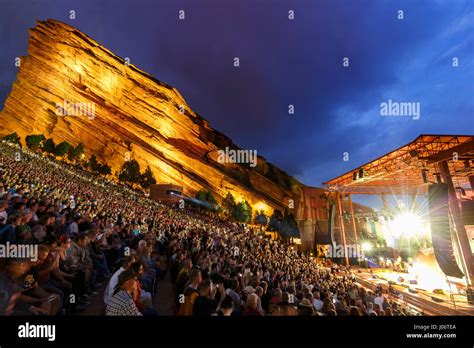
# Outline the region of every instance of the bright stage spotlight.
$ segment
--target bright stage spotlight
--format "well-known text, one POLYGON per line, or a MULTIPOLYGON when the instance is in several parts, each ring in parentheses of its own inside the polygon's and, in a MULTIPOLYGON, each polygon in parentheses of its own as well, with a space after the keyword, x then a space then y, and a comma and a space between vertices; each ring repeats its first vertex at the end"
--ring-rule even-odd
POLYGON ((371 251, 372 249, 372 244, 369 242, 363 242, 361 245, 362 252, 363 251, 371 251))
POLYGON ((401 235, 411 237, 415 236, 419 233, 422 228, 422 223, 421 218, 417 215, 413 213, 409 212, 405 212, 395 217, 392 223, 392 229, 396 235, 401 235))

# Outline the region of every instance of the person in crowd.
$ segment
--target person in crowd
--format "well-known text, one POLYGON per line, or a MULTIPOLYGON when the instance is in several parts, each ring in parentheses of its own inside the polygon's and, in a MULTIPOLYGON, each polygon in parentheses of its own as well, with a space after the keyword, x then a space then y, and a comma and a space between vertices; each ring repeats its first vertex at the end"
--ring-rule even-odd
POLYGON ((200 294, 198 288, 202 280, 202 275, 200 269, 193 269, 190 274, 189 278, 189 282, 183 294, 179 294, 180 300, 180 305, 178 315, 183 316, 189 316, 193 315, 194 303, 196 299, 200 294))
POLYGON ((190 259, 185 259, 183 262, 176 279, 176 292, 177 296, 178 296, 184 293, 185 287, 188 282, 190 277, 190 273, 192 266, 192 260, 190 259))
POLYGON ((79 234, 79 223, 80 225, 82 221, 82 217, 79 215, 74 218, 74 219, 69 225, 67 229, 67 232, 70 237, 79 234))
POLYGON ((153 307, 152 299, 153 297, 152 293, 145 290, 143 290, 142 280, 144 279, 145 273, 145 268, 141 262, 134 262, 129 266, 134 272, 137 276, 137 290, 135 294, 136 295, 134 299, 136 304, 139 309, 144 315, 148 315, 152 316, 157 314, 153 307))
POLYGON ((30 262, 28 259, 14 258, 9 258, 2 261, 2 265, 0 268, 0 291, 2 295, 0 298, 0 315, 49 315, 49 308, 43 305, 42 299, 35 299, 22 295, 23 285, 23 278, 30 266, 30 262))
POLYGON ((130 268, 120 274, 118 278, 118 282, 114 290, 113 296, 112 296, 106 309, 106 316, 142 316, 142 314, 137 307, 134 300, 135 294, 137 290, 137 276, 130 268))
POLYGON ((224 298, 225 293, 223 284, 213 284, 210 279, 206 279, 199 284, 198 288, 199 292, 199 296, 195 300, 193 306, 193 316, 210 316, 216 312, 217 307, 219 307, 224 298), (218 291, 220 300, 219 303, 215 298, 218 291))
POLYGON ((127 270, 130 266, 135 260, 135 256, 129 256, 123 258, 121 266, 111 277, 109 280, 104 292, 103 299, 105 305, 108 305, 112 297, 115 290, 116 285, 117 286, 120 274, 127 270))
POLYGON ((262 312, 261 314, 257 309, 258 301, 258 296, 253 293, 247 296, 246 304, 246 307, 243 314, 245 316, 262 316, 262 312))
POLYGON ((0 244, 4 244, 8 243, 12 244, 16 243, 16 229, 21 223, 21 218, 19 214, 15 214, 8 217, 6 225, 5 224, 3 228, 0 227, 0 244))
POLYGON ((225 295, 224 299, 221 302, 216 313, 217 316, 231 316, 233 312, 233 302, 232 297, 228 296, 230 295, 225 295))

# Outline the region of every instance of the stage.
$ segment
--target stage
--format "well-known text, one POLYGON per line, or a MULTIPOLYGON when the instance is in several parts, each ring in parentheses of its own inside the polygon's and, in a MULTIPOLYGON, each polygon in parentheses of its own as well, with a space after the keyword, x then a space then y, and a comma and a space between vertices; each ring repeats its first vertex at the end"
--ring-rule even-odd
MULTIPOLYGON (((397 298, 403 302, 422 312, 426 315, 474 315, 474 305, 468 305, 466 295, 459 294, 454 285, 452 285, 452 291, 443 289, 444 294, 440 293, 434 293, 431 284, 421 281, 416 284, 410 284, 410 274, 387 269, 372 269, 372 275, 368 269, 353 269, 357 281, 361 285, 373 291, 374 291, 379 284, 383 289, 385 294, 389 293, 389 285, 392 284, 392 289, 402 296, 397 298)), ((391 294, 389 299, 396 299, 397 295, 391 294)))

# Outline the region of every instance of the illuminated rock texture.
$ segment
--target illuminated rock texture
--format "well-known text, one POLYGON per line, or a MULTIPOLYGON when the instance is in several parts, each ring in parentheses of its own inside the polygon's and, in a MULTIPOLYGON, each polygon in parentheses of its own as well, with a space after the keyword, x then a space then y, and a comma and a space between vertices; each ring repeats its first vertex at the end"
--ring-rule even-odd
POLYGON ((17 77, 0 116, 4 128, 0 132, 3 135, 16 131, 24 141, 25 135, 41 133, 54 139, 56 143, 65 140, 76 146, 80 142, 85 144, 87 157, 93 153, 101 160, 107 162, 116 173, 128 157, 136 159, 143 170, 149 164, 159 183, 173 183, 183 186, 185 194, 192 195, 201 188, 210 189, 222 198, 229 190, 238 201, 245 197, 255 208, 286 207, 290 199, 295 199, 295 205, 302 201, 300 195, 302 185, 259 156, 257 167, 252 168, 247 164, 217 163, 217 149, 237 148, 228 137, 210 127, 207 121, 195 113, 176 89, 158 80, 125 61, 75 28, 54 20, 38 21, 30 33, 28 55, 22 58, 17 77), (58 105, 69 113, 65 116, 58 105), (71 108, 69 103, 74 103, 77 108, 71 108))

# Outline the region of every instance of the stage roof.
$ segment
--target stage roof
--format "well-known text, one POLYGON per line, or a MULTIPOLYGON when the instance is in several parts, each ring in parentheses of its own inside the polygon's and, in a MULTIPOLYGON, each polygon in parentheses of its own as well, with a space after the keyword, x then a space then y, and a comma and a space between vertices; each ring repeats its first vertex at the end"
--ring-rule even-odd
POLYGON ((474 135, 434 135, 430 134, 419 136, 413 141, 395 150, 324 183, 328 189, 344 193, 363 194, 426 194, 429 183, 436 182, 436 173, 440 173, 439 163, 446 160, 455 186, 470 190, 468 177, 474 175, 474 135), (427 174, 428 184, 423 181, 423 171, 427 174), (364 172, 361 178, 359 172, 364 172))

